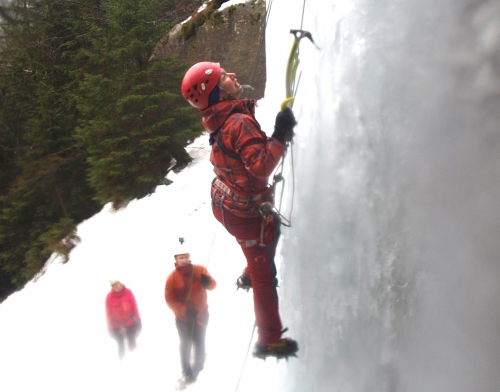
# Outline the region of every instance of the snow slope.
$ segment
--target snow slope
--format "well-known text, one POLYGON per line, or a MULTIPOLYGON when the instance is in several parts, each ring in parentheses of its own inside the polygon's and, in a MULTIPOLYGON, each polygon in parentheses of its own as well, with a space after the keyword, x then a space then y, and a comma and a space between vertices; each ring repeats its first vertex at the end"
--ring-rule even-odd
MULTIPOLYGON (((245 264, 239 247, 212 216, 208 191, 213 172, 208 159, 208 139, 204 135, 188 148, 197 158, 186 170, 172 177, 174 184, 160 188, 148 198, 132 202, 125 210, 113 213, 107 208, 78 227, 81 242, 72 253, 70 262, 62 265, 58 259, 53 260, 46 273, 35 283, 30 283, 22 290, 10 296, 0 307, 0 368, 10 370, 1 372, 0 381, 3 391, 99 391, 108 389, 158 391, 171 390, 180 373, 177 333, 173 316, 164 301, 163 290, 167 275, 173 268, 172 249, 180 236, 184 236, 192 251, 193 262, 205 265, 218 282, 218 288, 209 294, 211 319, 207 335, 208 358, 205 371, 200 375, 199 382, 203 390, 235 390, 252 334, 253 310, 251 295, 242 291, 236 292, 234 284, 245 264), (139 348, 120 362, 117 358, 116 344, 107 336, 104 313, 104 299, 109 289, 108 279, 117 277, 135 293, 143 323, 143 330, 138 340, 139 348)), ((243 377, 253 386, 259 379, 250 379, 260 364, 247 367, 243 377)))

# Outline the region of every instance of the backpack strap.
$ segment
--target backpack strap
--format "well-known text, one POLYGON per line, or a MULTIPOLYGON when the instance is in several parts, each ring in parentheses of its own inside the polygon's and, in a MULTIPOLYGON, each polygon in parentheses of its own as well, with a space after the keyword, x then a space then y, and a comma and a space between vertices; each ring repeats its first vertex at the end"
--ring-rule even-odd
MULTIPOLYGON (((226 155, 234 159, 242 162, 241 158, 237 153, 229 151, 224 145, 218 135, 221 128, 220 128, 215 131, 211 133, 209 139, 209 143, 211 146, 216 142, 221 151, 226 155)), ((259 126, 257 122, 258 127, 257 128, 263 136, 263 140, 266 140, 266 135, 260 128, 260 124, 259 126)), ((249 144, 256 144, 261 143, 257 140, 254 141, 249 144)))
POLYGON ((229 151, 224 145, 218 136, 219 130, 218 130, 210 134, 210 145, 214 145, 214 139, 215 141, 222 152, 228 156, 236 160, 242 161, 241 157, 237 154, 229 151))

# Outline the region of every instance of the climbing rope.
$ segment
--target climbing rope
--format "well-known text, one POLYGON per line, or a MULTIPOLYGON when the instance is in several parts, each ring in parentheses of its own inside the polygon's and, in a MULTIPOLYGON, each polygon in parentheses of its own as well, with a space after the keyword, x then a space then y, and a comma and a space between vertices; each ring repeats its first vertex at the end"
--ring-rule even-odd
POLYGON ((252 330, 251 338, 250 338, 246 353, 245 359, 239 375, 238 381, 236 387, 235 392, 237 391, 243 374, 249 354, 250 349, 253 339, 256 327, 256 323, 254 320, 254 324, 252 330))
MULTIPOLYGON (((251 78, 250 85, 254 85, 253 84, 255 80, 256 70, 258 63, 259 58, 260 58, 264 42, 265 42, 265 33, 267 26, 271 9, 273 1, 274 0, 270 0, 269 4, 266 10, 266 18, 260 40, 259 47, 253 66, 252 76, 251 78)), ((247 92, 247 98, 249 98, 249 94, 253 91, 249 89, 247 92)))
POLYGON ((305 7, 306 1, 304 0, 303 3, 302 13, 301 20, 301 25, 300 29, 302 30, 303 26, 304 15, 305 11, 305 7))
POLYGON ((208 266, 211 259, 211 255, 213 248, 215 240, 217 233, 218 227, 220 226, 216 226, 216 227, 214 235, 212 242, 212 244, 210 248, 210 252, 206 263, 205 268, 209 269, 208 268, 208 266))

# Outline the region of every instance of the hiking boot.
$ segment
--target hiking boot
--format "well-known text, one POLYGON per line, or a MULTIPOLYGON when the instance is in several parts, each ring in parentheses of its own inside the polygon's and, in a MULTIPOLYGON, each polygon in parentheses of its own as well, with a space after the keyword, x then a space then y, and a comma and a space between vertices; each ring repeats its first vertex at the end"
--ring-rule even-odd
POLYGON ((189 374, 185 374, 178 380, 175 386, 175 390, 177 391, 181 391, 185 389, 196 381, 196 379, 193 375, 189 374))
POLYGON ((236 282, 237 290, 239 289, 243 289, 247 291, 248 292, 251 287, 252 289, 252 286, 250 278, 244 274, 243 274, 239 277, 238 277, 236 282))
POLYGON ((297 342, 291 339, 287 338, 282 338, 277 341, 272 343, 266 344, 261 344, 257 342, 254 347, 253 352, 253 356, 259 358, 264 359, 268 357, 285 358, 292 356, 296 357, 296 353, 298 350, 298 346, 297 342))

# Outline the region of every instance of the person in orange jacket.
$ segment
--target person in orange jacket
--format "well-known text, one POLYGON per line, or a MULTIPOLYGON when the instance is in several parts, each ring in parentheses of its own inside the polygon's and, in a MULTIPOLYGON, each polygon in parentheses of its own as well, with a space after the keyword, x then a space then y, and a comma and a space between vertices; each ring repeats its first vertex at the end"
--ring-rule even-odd
POLYGON ((213 290, 217 284, 204 266, 192 264, 188 249, 182 244, 174 254, 175 262, 175 268, 167 278, 164 292, 167 305, 173 311, 180 341, 180 357, 183 376, 179 379, 176 389, 181 390, 188 385, 196 381, 198 374, 204 368, 205 356, 205 339, 209 316, 207 298, 207 290, 213 290), (191 355, 192 347, 194 352, 193 365, 191 365, 191 355))
POLYGON ((136 347, 136 338, 140 332, 142 327, 141 320, 135 298, 131 290, 125 287, 120 281, 115 279, 110 281, 111 291, 107 294, 105 304, 107 325, 110 336, 118 342, 118 353, 120 360, 125 355, 125 340, 127 338, 129 350, 134 350, 136 347))

